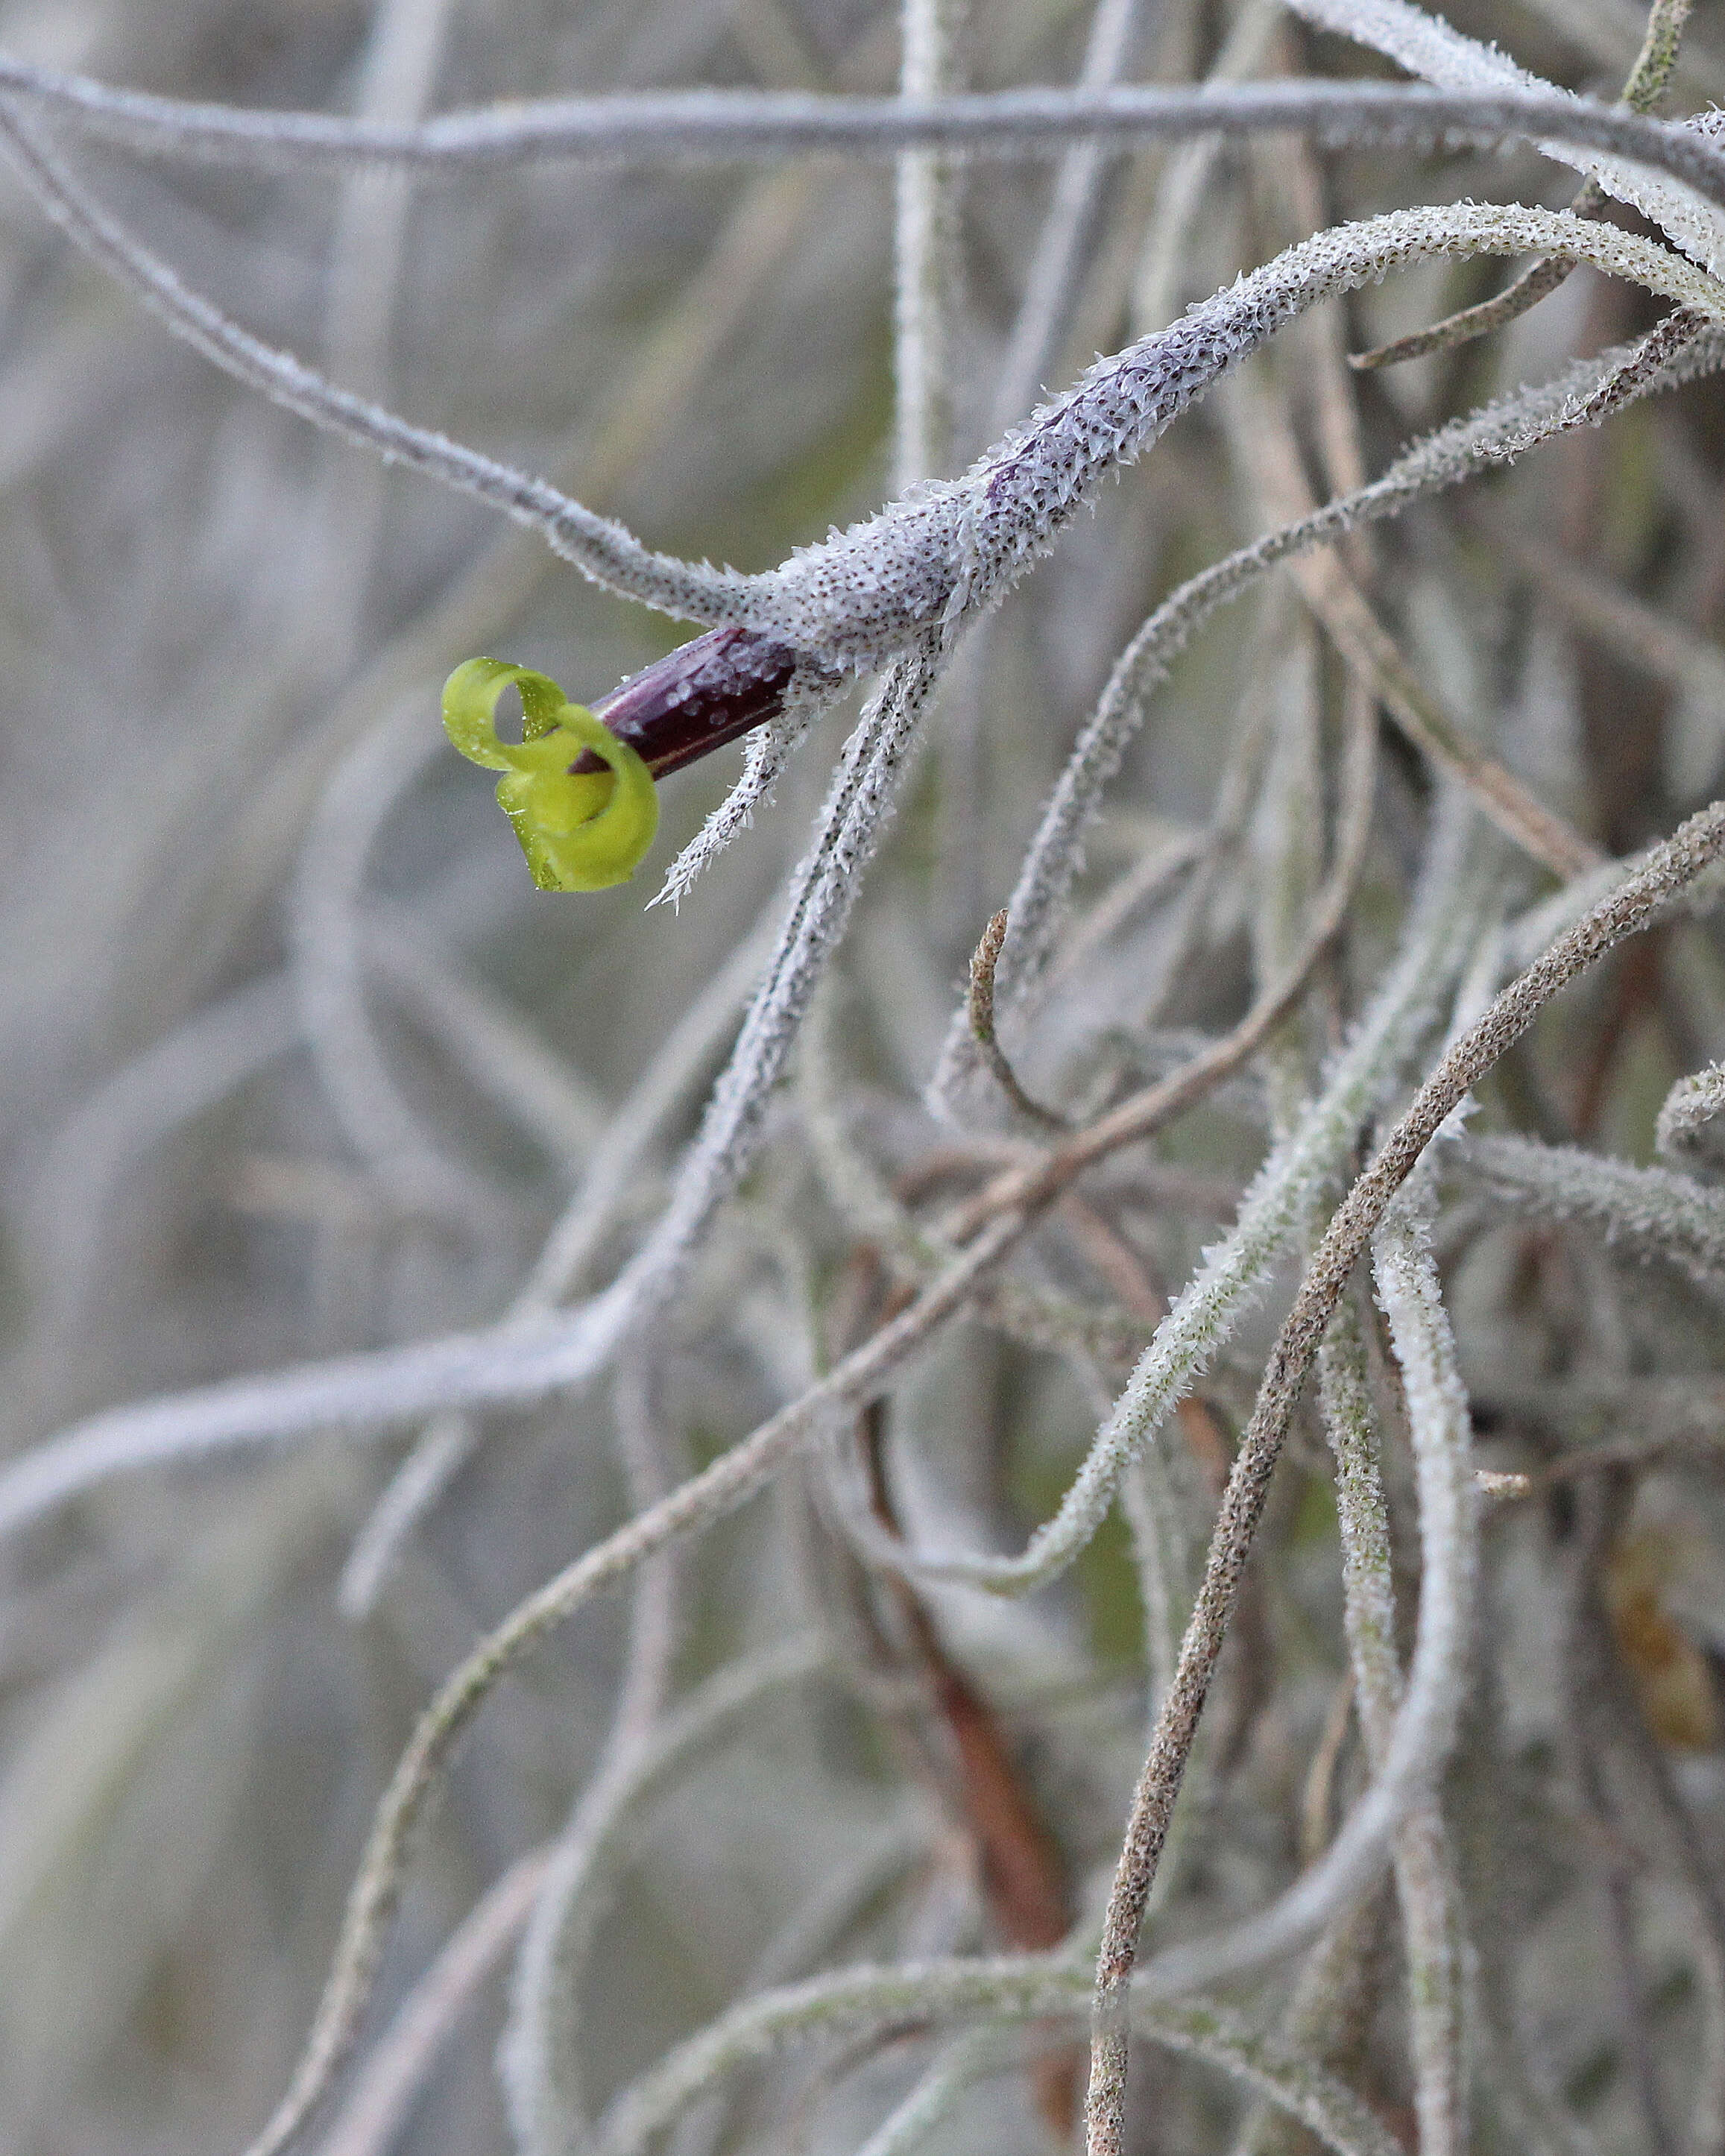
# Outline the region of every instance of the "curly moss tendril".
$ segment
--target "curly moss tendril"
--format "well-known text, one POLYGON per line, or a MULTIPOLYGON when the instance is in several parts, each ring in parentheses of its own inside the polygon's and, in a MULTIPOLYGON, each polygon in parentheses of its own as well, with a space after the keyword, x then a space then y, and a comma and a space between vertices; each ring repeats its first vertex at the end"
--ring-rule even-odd
POLYGON ((585 707, 571 703, 551 678, 506 661, 482 656, 465 662, 449 675, 443 692, 443 721, 451 743, 470 762, 504 773, 495 793, 520 841, 535 884, 543 891, 593 891, 627 881, 651 846, 658 828, 659 803, 653 777, 643 758, 585 707), (494 719, 498 699, 511 685, 519 690, 524 714, 523 739, 518 746, 499 739, 494 719))

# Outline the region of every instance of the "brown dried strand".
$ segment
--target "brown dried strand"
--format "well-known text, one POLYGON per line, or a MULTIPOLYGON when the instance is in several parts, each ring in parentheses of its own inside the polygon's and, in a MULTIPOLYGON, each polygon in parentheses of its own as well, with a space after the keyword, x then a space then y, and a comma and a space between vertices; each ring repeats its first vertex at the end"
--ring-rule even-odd
MULTIPOLYGON (((1044 1950, 1059 1944, 1069 1928, 1065 1888, 1058 1848, 1023 1781, 993 1710, 947 1649, 937 1623, 920 1592, 901 1573, 888 1570, 881 1573, 914 1657, 954 1744, 963 1816, 978 1845, 988 1908, 1007 1943, 1024 1950, 1044 1950)), ((901 1527, 886 1466, 886 1403, 878 1399, 864 1409, 859 1425, 871 1512, 886 1534, 901 1540, 901 1527)))
MULTIPOLYGON (((1059 1851, 1020 1775, 993 1710, 946 1646, 938 1622, 916 1585, 900 1571, 875 1567, 875 1574, 896 1610, 904 1639, 951 1737, 958 1767, 960 1809, 978 1847, 985 1893, 1002 1936, 1014 1947, 1038 1951, 1058 1944, 1069 1927, 1065 1887, 1059 1851)), ((841 1353, 860 1347, 913 1304, 915 1291, 901 1284, 888 1286, 881 1255, 864 1245, 853 1252, 846 1276, 855 1283, 850 1311, 836 1340, 841 1353)), ((875 1398, 860 1409, 857 1431, 870 1511, 886 1535, 901 1541, 903 1531, 887 1466, 888 1409, 884 1398, 875 1398)))
POLYGON ((1528 1027, 1552 996, 1652 919, 1661 905, 1725 851, 1725 802, 1692 816, 1632 875, 1600 901, 1497 997, 1482 1018, 1446 1051, 1368 1168, 1356 1181, 1327 1226, 1279 1333, 1217 1517, 1203 1581, 1138 1784, 1103 1925, 1092 2020, 1092 2066, 1086 2112, 1090 2156, 1119 2156, 1123 2145, 1127 2053, 1126 2004, 1141 1922, 1185 1768, 1284 1437, 1301 1390, 1350 1275, 1394 1195, 1451 1111, 1528 1027))
MULTIPOLYGON (((992 1706, 946 1646, 938 1622, 923 1595, 906 1573, 877 1564, 875 1575, 896 1609, 901 1630, 950 1739, 957 1770, 957 1807, 978 1851, 978 1870, 988 1911, 1005 1943, 1020 1951, 1050 1951, 1065 1939, 1070 1925, 1070 1897, 1061 1851, 1026 1782, 992 1706)), ((1068 2045, 1037 2060, 1031 2071, 1038 2107, 1058 2142, 1069 2142, 1076 2121, 1082 2055, 1068 2045)), ((858 1431, 872 1514, 887 1536, 901 1542, 902 1528, 886 1462, 888 1404, 878 1398, 862 1409, 858 1431)), ((880 1322, 889 1322, 906 1299, 901 1289, 886 1299, 880 1322)))
POLYGON ((1036 1101, 1024 1088, 997 1040, 994 1022, 994 983, 997 967, 1008 931, 1009 912, 1004 907, 992 916, 973 954, 969 967, 968 1016, 971 1032, 993 1076, 1011 1104, 1019 1113, 1044 1129, 1065 1132, 1072 1127, 1068 1118, 1036 1101))

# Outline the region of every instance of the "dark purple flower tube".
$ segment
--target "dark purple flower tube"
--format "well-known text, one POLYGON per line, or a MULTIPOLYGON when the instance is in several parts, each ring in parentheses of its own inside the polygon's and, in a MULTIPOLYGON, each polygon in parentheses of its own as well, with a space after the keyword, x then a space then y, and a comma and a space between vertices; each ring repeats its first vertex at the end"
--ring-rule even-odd
MULTIPOLYGON (((639 754, 655 780, 684 767, 780 715, 796 669, 796 654, 791 648, 739 627, 724 627, 696 637, 626 681, 591 706, 595 716, 639 754)), ((572 767, 578 773, 603 767, 589 750, 572 767)))

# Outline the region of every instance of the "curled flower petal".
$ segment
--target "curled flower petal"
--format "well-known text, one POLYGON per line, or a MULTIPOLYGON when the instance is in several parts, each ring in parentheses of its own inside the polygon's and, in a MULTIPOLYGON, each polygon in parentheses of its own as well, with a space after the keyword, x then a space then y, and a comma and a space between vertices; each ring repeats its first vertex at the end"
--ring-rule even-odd
POLYGON ((536 884, 542 889, 570 891, 599 890, 627 880, 650 847, 657 829, 659 805, 652 774, 635 749, 611 732, 588 708, 571 703, 551 678, 507 662, 480 657, 459 666, 444 684, 443 720, 451 743, 470 761, 503 773, 496 794, 516 832, 536 884), (524 715, 523 740, 516 745, 500 739, 494 722, 497 701, 511 685, 520 693, 524 715))

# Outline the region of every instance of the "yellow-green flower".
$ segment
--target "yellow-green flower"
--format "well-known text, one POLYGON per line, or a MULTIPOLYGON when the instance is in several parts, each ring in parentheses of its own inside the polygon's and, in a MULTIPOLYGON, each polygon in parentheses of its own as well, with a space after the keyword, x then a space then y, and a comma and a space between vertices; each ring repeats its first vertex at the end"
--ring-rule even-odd
POLYGON ((543 890, 593 891, 627 880, 650 848, 658 827, 659 803, 652 775, 637 752, 616 737, 586 707, 572 704, 551 678, 501 660, 480 657, 459 666, 444 684, 443 721, 452 745, 472 762, 505 773, 496 796, 514 828, 536 885, 543 890), (520 692, 524 714, 523 741, 517 746, 499 739, 494 721, 501 691, 513 684, 520 692), (576 770, 588 751, 604 768, 576 770))

